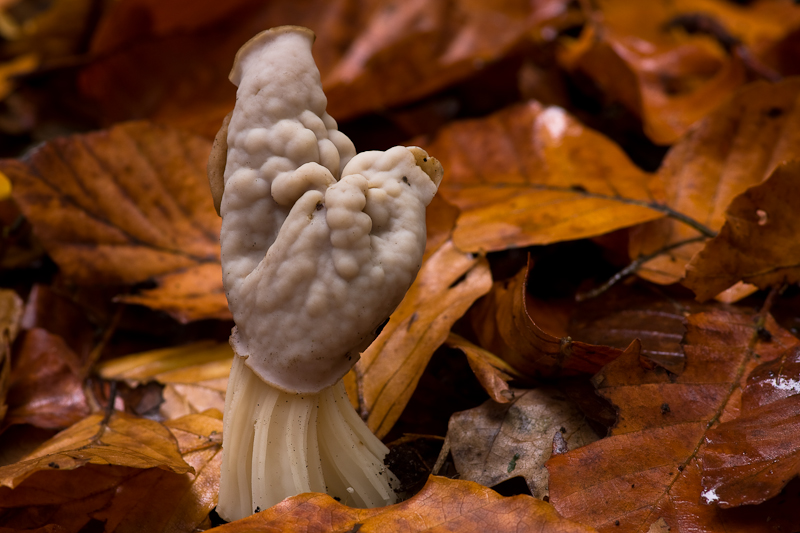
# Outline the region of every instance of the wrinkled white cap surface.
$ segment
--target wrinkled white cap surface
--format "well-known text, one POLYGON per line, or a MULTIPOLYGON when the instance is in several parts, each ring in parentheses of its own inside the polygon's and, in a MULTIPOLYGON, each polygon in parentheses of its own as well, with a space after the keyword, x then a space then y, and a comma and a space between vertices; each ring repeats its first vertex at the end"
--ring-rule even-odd
POLYGON ((366 152, 356 155, 351 141, 337 129, 336 122, 325 112, 326 102, 311 52, 314 36, 308 29, 283 26, 260 34, 239 51, 230 79, 238 85, 237 102, 227 130, 227 157, 220 211, 223 218, 221 234, 223 281, 236 326, 232 339, 234 350, 261 379, 288 392, 317 392, 342 378, 373 339, 375 330, 395 309, 418 273, 425 245, 425 206, 431 201, 441 178, 441 165, 418 148, 395 147, 385 152, 366 152))

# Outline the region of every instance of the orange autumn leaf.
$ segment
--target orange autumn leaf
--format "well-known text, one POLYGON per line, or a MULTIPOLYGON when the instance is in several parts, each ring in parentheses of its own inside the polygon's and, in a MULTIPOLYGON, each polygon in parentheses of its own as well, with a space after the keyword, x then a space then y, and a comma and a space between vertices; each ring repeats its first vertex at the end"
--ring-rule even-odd
MULTIPOLYGON (((800 151, 800 109, 795 105, 800 91, 800 80, 794 78, 775 84, 760 82, 749 85, 738 92, 731 101, 699 123, 669 151, 657 177, 667 190, 667 205, 701 223, 713 232, 723 227, 725 210, 736 196, 767 178, 779 163, 790 159, 800 151)), ((645 224, 631 231, 630 254, 632 258, 650 255, 655 251, 701 236, 697 229, 669 218, 645 224)), ((684 276, 686 265, 703 246, 699 241, 678 247, 645 263, 637 274, 648 280, 664 284, 676 283, 684 276)))
POLYGON ((592 528, 561 518, 549 504, 525 495, 506 497, 476 483, 432 476, 420 492, 407 501, 386 507, 367 509, 358 509, 344 506, 329 496, 315 493, 309 493, 289 498, 271 508, 244 519, 218 527, 218 533, 275 532, 292 531, 296 533, 344 533, 356 531, 362 533, 391 531, 440 533, 456 531, 463 533, 493 531, 535 531, 543 533, 592 533, 592 528))
POLYGON ((607 346, 599 346, 573 340, 569 337, 558 337, 544 331, 534 320, 529 312, 529 298, 526 287, 530 264, 510 280, 495 283, 491 292, 482 300, 472 316, 473 326, 480 341, 480 345, 500 357, 518 373, 528 377, 573 375, 584 373, 594 373, 623 353, 621 349, 607 346))
POLYGON ((107 421, 103 413, 93 414, 58 434, 18 462, 0 468, 0 486, 14 488, 35 472, 53 470, 71 470, 89 464, 127 466, 139 468, 157 467, 179 473, 189 472, 193 469, 181 457, 174 437, 165 427, 157 422, 132 416, 116 411, 107 421))
POLYGON ((486 118, 456 122, 444 127, 431 142, 422 146, 439 159, 447 172, 439 193, 462 210, 452 237, 456 246, 465 251, 492 251, 589 237, 663 217, 656 205, 662 193, 648 185, 648 175, 635 167, 619 148, 604 136, 585 127, 559 107, 545 107, 534 101, 505 109, 486 118))
POLYGON ((795 162, 781 165, 762 183, 749 189, 735 198, 726 211, 726 221, 717 237, 709 241, 687 266, 687 276, 683 283, 694 291, 698 299, 705 300, 741 280, 763 289, 800 282, 800 222, 796 210, 800 202, 800 162, 795 162))
POLYGON ((525 376, 501 358, 462 337, 451 332, 446 341, 448 346, 461 350, 467 358, 468 364, 483 388, 496 403, 508 403, 514 399, 515 394, 508 382, 514 379, 524 380, 525 376))
POLYGON ((221 284, 218 235, 220 222, 213 208, 208 188, 205 167, 210 147, 210 142, 196 136, 143 122, 118 125, 106 131, 53 140, 35 150, 23 160, 3 160, 0 169, 12 180, 14 197, 47 251, 68 278, 80 284, 116 285, 137 283, 153 279, 163 285, 131 296, 121 295, 118 299, 165 310, 181 321, 230 317, 221 284))
POLYGON ((0 486, 0 527, 3 531, 41 528, 45 531, 77 533, 99 523, 104 524, 104 531, 121 533, 134 530, 187 532, 208 526, 208 514, 216 504, 219 481, 222 421, 220 412, 210 411, 202 414, 188 416, 165 424, 175 438, 183 460, 195 470, 181 474, 159 468, 138 468, 122 466, 89 464, 73 470, 47 469, 33 474, 14 489, 0 486))
MULTIPOLYGON (((717 420, 728 420, 740 415, 741 391, 750 372, 762 361, 772 360, 800 342, 769 319, 765 327, 773 334, 769 341, 761 340, 751 317, 743 313, 714 312, 691 315, 688 319, 685 342, 686 366, 679 375, 671 375, 652 365, 643 364, 636 350, 627 350, 626 354, 605 367, 593 380, 600 394, 617 406, 618 420, 609 437, 579 449, 551 458, 547 465, 550 473, 550 497, 557 510, 568 518, 577 518, 601 531, 646 532, 660 520, 673 529, 689 527, 705 531, 746 531, 736 524, 743 517, 724 515, 701 501, 701 473, 696 454, 704 444, 710 428, 717 420)), ((786 518, 785 510, 775 517, 783 523, 786 518)), ((762 527, 751 531, 767 531, 762 527)))
POLYGON ((610 98, 620 102, 641 118, 645 132, 655 143, 667 145, 675 142, 697 121, 703 118, 731 97, 735 89, 746 82, 747 65, 740 55, 746 53, 746 60, 769 51, 800 25, 800 9, 787 2, 760 2, 741 7, 721 0, 661 0, 632 4, 623 0, 602 0, 595 3, 588 15, 589 21, 579 38, 566 44, 560 55, 560 62, 570 70, 579 71, 591 77, 610 98), (717 37, 697 32, 691 35, 678 27, 677 21, 699 16, 707 19, 706 26, 717 25, 726 35, 717 37), (733 43, 747 46, 747 52, 741 52, 733 43))
POLYGON ((448 240, 428 257, 408 292, 377 338, 361 356, 360 360, 345 379, 351 398, 373 432, 380 437, 385 436, 397 420, 408 402, 434 351, 444 343, 452 326, 476 300, 491 288, 491 275, 485 258, 459 252, 448 240))

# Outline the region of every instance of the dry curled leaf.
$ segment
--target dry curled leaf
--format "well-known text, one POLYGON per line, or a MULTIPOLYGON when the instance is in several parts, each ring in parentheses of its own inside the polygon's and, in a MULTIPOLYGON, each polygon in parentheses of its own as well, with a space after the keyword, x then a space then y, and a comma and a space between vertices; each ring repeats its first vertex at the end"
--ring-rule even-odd
POLYGON ((708 242, 687 266, 687 275, 683 284, 692 289, 700 301, 711 298, 740 280, 753 284, 762 289, 800 282, 800 219, 795 211, 800 203, 800 161, 779 165, 769 178, 759 185, 752 187, 733 199, 726 212, 726 222, 716 237, 708 242))
POLYGON ((532 101, 502 110, 486 118, 456 122, 444 127, 425 148, 440 160, 447 172, 439 193, 462 210, 452 237, 458 249, 469 251, 491 251, 591 237, 621 228, 664 217, 652 204, 661 198, 660 190, 649 188, 647 174, 636 168, 620 149, 604 136, 583 126, 561 108, 544 106, 532 101))
MULTIPOLYGON (((779 164, 794 157, 800 150, 800 108, 796 104, 800 90, 800 80, 793 78, 774 84, 759 82, 746 86, 735 95, 731 101, 703 120, 669 151, 658 175, 667 191, 667 205, 715 231, 723 227, 725 211, 736 196, 767 178, 779 164)), ((700 236, 696 229, 675 220, 665 219, 645 224, 631 231, 630 253, 632 258, 649 255, 667 246, 700 236)), ((681 246, 645 263, 637 274, 655 283, 670 284, 678 281, 684 276, 686 265, 703 246, 700 242, 681 246)))
MULTIPOLYGON (((210 148, 209 142, 196 136, 143 122, 121 124, 105 131, 53 140, 39 147, 22 160, 0 161, 0 169, 12 180, 14 197, 33 226, 35 233, 66 277, 80 284, 116 285, 163 279, 165 286, 133 295, 132 301, 169 312, 181 321, 229 317, 219 269, 219 219, 214 211, 208 189, 205 166, 210 148), (198 293, 187 288, 191 284, 200 284, 204 292, 198 293), (170 298, 173 290, 181 300, 170 298)), ((123 294, 118 300, 127 301, 123 294)))
POLYGON ((559 517, 550 504, 525 495, 506 497, 476 483, 432 476, 420 492, 407 501, 392 506, 370 509, 358 509, 342 505, 329 496, 315 493, 309 493, 289 498, 269 509, 246 518, 217 528, 218 533, 271 532, 292 531, 298 533, 344 533, 356 531, 360 533, 391 531, 440 533, 456 531, 464 533, 492 531, 535 531, 543 533, 591 533, 594 529, 559 517))
POLYGON ((526 377, 502 359, 488 351, 451 332, 446 341, 448 346, 459 349, 466 355, 469 366, 484 389, 496 403, 507 403, 514 399, 514 392, 507 382, 513 379, 522 379, 526 377))
POLYGON ((471 317, 480 345, 500 357, 520 374, 530 378, 540 376, 572 375, 582 373, 594 373, 621 354, 622 350, 608 346, 599 346, 573 340, 569 337, 557 337, 546 332, 538 326, 529 312, 529 305, 536 305, 527 293, 526 287, 530 264, 511 279, 495 283, 491 292, 481 301, 471 317))
MULTIPOLYGON (((642 364, 637 350, 629 350, 593 378, 600 393, 618 408, 618 421, 610 436, 587 446, 551 458, 547 465, 550 475, 550 499, 562 515, 597 527, 599 531, 645 532, 662 518, 672 530, 687 528, 706 531, 770 531, 763 521, 754 529, 747 529, 741 524, 750 524, 747 516, 725 514, 701 502, 701 474, 696 455, 715 420, 730 420, 739 414, 742 389, 750 372, 762 361, 775 359, 788 348, 799 344, 796 339, 768 319, 767 328, 774 334, 769 341, 760 340, 755 324, 747 314, 716 311, 688 316, 685 345, 686 365, 682 373, 673 375, 657 367, 642 364)), ((785 505, 775 517, 776 523, 785 524, 787 509, 785 505)))
POLYGON ((345 381, 351 396, 371 430, 380 437, 385 436, 397 420, 408 402, 434 351, 444 343, 453 324, 462 316, 475 300, 487 292, 491 286, 491 275, 485 258, 459 252, 448 240, 428 257, 408 292, 377 338, 364 353, 345 381))
POLYGON ((548 494, 548 474, 544 465, 550 457, 556 432, 570 450, 597 441, 597 436, 587 424, 583 415, 571 402, 556 390, 551 388, 539 388, 530 390, 515 390, 514 399, 504 405, 490 400, 476 408, 453 414, 448 425, 448 436, 455 466, 462 479, 473 481, 490 487, 516 476, 524 477, 533 496, 541 499, 548 494))
POLYGON ((181 458, 175 438, 163 425, 153 421, 134 417, 121 412, 114 412, 107 421, 102 413, 92 415, 56 435, 17 463, 0 467, 0 486, 14 488, 35 472, 53 470, 72 470, 87 464, 126 466, 141 468, 157 467, 179 473, 191 472, 192 468, 181 458))

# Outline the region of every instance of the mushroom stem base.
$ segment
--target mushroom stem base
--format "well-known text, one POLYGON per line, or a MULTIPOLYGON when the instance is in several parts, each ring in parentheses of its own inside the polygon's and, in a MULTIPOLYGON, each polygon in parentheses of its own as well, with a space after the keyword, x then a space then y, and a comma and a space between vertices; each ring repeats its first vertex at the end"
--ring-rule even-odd
POLYGON ((217 512, 224 520, 233 521, 273 506, 285 498, 306 492, 326 492, 348 506, 367 508, 392 504, 397 500, 393 488, 398 486, 397 480, 382 463, 388 449, 369 429, 350 404, 342 381, 315 394, 293 394, 284 392, 264 382, 244 364, 245 358, 234 356, 225 402, 222 468, 217 512))

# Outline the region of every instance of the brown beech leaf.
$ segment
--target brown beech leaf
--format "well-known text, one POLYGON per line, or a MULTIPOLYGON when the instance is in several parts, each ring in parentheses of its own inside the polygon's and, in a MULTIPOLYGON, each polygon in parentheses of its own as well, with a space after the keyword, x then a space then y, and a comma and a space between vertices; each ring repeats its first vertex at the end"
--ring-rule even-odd
POLYGON ((116 412, 106 421, 102 413, 92 415, 61 432, 20 461, 0 468, 0 486, 14 488, 31 475, 39 471, 56 470, 71 470, 87 464, 113 465, 146 468, 156 467, 182 474, 193 470, 181 457, 175 438, 163 425, 153 421, 134 417, 121 412, 116 412))
POLYGON ((219 533, 274 532, 292 531, 296 533, 344 533, 356 531, 362 533, 391 531, 440 533, 456 531, 466 533, 492 531, 535 531, 543 533, 591 533, 594 529, 559 517, 551 505, 526 495, 504 497, 477 483, 431 476, 420 492, 405 502, 381 508, 360 509, 343 506, 328 495, 309 493, 289 498, 269 509, 240 520, 216 528, 219 533))
MULTIPOLYGON (((800 79, 792 78, 776 84, 760 82, 749 85, 738 91, 731 101, 703 120, 669 151, 657 177, 667 189, 667 205, 715 231, 723 226, 725 212, 733 199, 750 187, 760 183, 771 174, 778 164, 791 159, 800 151, 800 108, 796 104, 800 89, 800 79)), ((631 230, 630 254, 632 258, 649 255, 667 246, 701 236, 697 230, 678 221, 665 219, 648 223, 631 230)), ((648 280, 665 284, 677 282, 684 276, 687 263, 704 246, 701 242, 678 247, 644 264, 637 274, 648 280)))
POLYGON ((133 386, 151 381, 155 381, 163 385, 163 401, 159 407, 160 414, 168 419, 174 419, 185 415, 201 413, 209 409, 223 411, 228 379, 233 353, 228 343, 217 343, 209 341, 202 341, 197 343, 134 354, 112 360, 100 365, 97 373, 106 380, 123 380, 133 386))
POLYGON ((498 403, 507 403, 513 400, 516 395, 507 382, 513 379, 525 379, 523 375, 502 359, 488 351, 451 332, 446 341, 447 346, 459 349, 466 355, 468 363, 481 385, 493 400, 498 403))
POLYGON ((384 0, 339 0, 321 3, 315 0, 261 2, 252 0, 219 3, 203 0, 187 16, 184 4, 176 1, 123 0, 112 5, 99 24, 90 48, 96 59, 79 73, 81 92, 100 108, 103 120, 115 122, 144 117, 167 124, 190 128, 213 138, 223 118, 234 105, 236 88, 226 80, 237 49, 253 36, 270 27, 288 24, 307 26, 318 35, 313 51, 322 76, 330 114, 339 120, 403 104, 434 93, 479 71, 486 64, 496 61, 538 34, 537 28, 568 11, 566 0, 549 0, 532 4, 484 4, 464 1, 422 0, 395 3, 384 0), (131 19, 152 21, 147 25, 130 23, 131 19))
POLYGON ((526 287, 530 264, 524 268, 512 279, 495 283, 490 294, 479 303, 472 316, 472 322, 481 345, 501 358, 519 373, 530 378, 540 376, 571 375, 582 373, 593 374, 622 353, 622 349, 605 346, 598 346, 573 340, 569 337, 556 337, 542 330, 532 318, 528 307, 536 304, 527 293, 526 287))
POLYGON ((468 251, 492 251, 597 236, 613 230, 660 218, 665 215, 650 204, 660 200, 660 190, 649 188, 647 174, 636 168, 619 147, 599 133, 586 128, 559 107, 546 107, 532 101, 505 109, 486 118, 456 122, 444 127, 425 148, 440 160, 447 173, 440 189, 442 195, 461 210, 453 236, 456 247, 468 251))
POLYGON ((132 284, 162 277, 165 284, 160 289, 135 295, 132 301, 170 312, 181 321, 229 316, 219 274, 219 219, 214 211, 208 189, 205 166, 210 148, 210 142, 196 136, 143 122, 121 124, 105 131, 53 140, 38 148, 21 161, 7 160, 0 162, 0 170, 12 179, 14 196, 45 248, 68 278, 80 284, 132 284), (200 293, 190 285, 199 285, 200 293))
POLYGON ((11 356, 11 346, 17 335, 23 310, 23 302, 13 290, 2 289, 0 293, 0 422, 2 422, 6 414, 8 407, 6 400, 10 382, 12 361, 11 356))
POLYGON ((516 476, 524 477, 533 496, 541 499, 548 494, 548 473, 544 466, 551 454, 554 438, 561 438, 570 449, 578 448, 597 440, 597 436, 587 424, 583 414, 565 397, 554 388, 538 388, 531 390, 515 390, 514 398, 510 403, 500 404, 491 400, 476 408, 456 413, 451 416, 448 426, 448 437, 455 466, 462 479, 473 481, 490 487, 516 476))
POLYGON ((13 424, 30 424, 41 428, 56 429, 68 427, 89 415, 89 409, 82 387, 82 380, 80 376, 81 360, 66 344, 62 338, 43 329, 35 328, 23 333, 19 342, 15 345, 8 397, 9 410, 0 428, 4 429, 13 424))
POLYGON ((446 340, 451 327, 467 310, 475 300, 487 292, 491 286, 491 275, 486 258, 457 251, 451 241, 447 241, 428 257, 408 292, 378 337, 362 355, 359 361, 345 379, 350 396, 373 432, 380 437, 385 436, 397 420, 409 400, 433 353, 446 340))
POLYGON ((705 443, 699 454, 702 473, 703 497, 706 503, 714 503, 723 508, 759 504, 779 494, 793 477, 800 475, 800 451, 795 444, 800 434, 800 347, 794 346, 777 359, 762 364, 751 373, 742 400, 742 413, 738 418, 725 422, 708 432, 705 443))
POLYGON ((578 39, 567 43, 560 55, 561 63, 571 70, 577 70, 591 77, 601 89, 641 118, 645 132, 655 143, 667 145, 675 142, 694 124, 727 100, 736 88, 745 82, 748 67, 761 75, 770 69, 756 67, 752 59, 767 52, 800 25, 800 10, 787 2, 759 2, 743 7, 719 0, 657 0, 633 5, 623 0, 602 0, 593 4, 595 8, 578 39), (718 26, 720 35, 709 35, 718 26))
POLYGON ((800 202, 800 161, 780 165, 763 184, 752 187, 733 199, 726 212, 726 221, 717 237, 707 242, 705 247, 694 257, 687 267, 687 275, 683 284, 692 289, 701 301, 712 297, 740 280, 753 284, 762 289, 800 282, 800 219, 795 211, 800 202))
POLYGON ((188 532, 207 527, 207 515, 217 503, 222 427, 220 412, 209 411, 200 415, 192 415, 168 422, 167 426, 175 437, 184 461, 193 467, 195 471, 181 474, 159 468, 142 469, 129 467, 89 464, 71 471, 49 469, 33 474, 13 490, 0 486, 0 527, 6 526, 14 530, 40 528, 59 528, 52 531, 80 532, 101 522, 107 532, 160 531, 188 532))
MULTIPOLYGON (((594 379, 600 393, 618 408, 618 421, 609 437, 565 454, 553 456, 547 464, 550 475, 550 500, 562 515, 597 527, 599 531, 645 532, 661 519, 672 530, 691 529, 701 531, 772 531, 765 522, 753 527, 746 515, 726 513, 701 501, 701 471, 696 457, 714 421, 734 419, 740 412, 741 392, 748 375, 760 362, 776 359, 787 349, 800 342, 768 319, 766 328, 773 334, 769 341, 761 340, 751 317, 739 312, 715 311, 688 316, 685 341, 686 365, 682 373, 674 376, 660 368, 642 364, 636 349, 628 349, 623 356, 606 366, 594 379)), ((785 523, 786 509, 782 509, 775 523, 785 523)))

